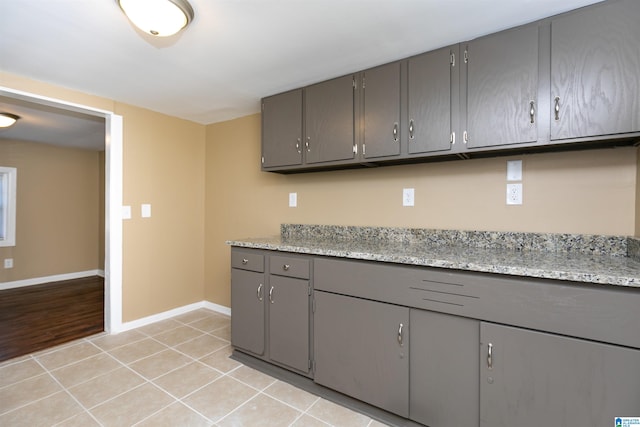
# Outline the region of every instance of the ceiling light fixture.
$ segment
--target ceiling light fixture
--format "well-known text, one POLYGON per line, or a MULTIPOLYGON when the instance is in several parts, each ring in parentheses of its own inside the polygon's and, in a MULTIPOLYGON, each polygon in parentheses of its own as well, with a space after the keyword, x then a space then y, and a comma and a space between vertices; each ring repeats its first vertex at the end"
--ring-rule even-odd
POLYGON ((16 122, 20 117, 14 114, 2 112, 1 114, 0 112, 0 128, 6 128, 11 126, 16 123, 16 122))
POLYGON ((134 25, 146 33, 154 36, 163 37, 174 35, 187 26, 194 19, 194 13, 193 9, 187 0, 116 0, 120 7, 134 25))

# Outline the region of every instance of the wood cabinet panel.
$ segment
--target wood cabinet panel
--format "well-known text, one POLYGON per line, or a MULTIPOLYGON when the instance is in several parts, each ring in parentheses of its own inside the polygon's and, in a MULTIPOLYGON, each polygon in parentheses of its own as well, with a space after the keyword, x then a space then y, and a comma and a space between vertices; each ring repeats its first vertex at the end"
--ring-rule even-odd
POLYGON ((407 150, 409 154, 414 154, 451 150, 452 114, 452 97, 453 87, 452 70, 454 66, 452 59, 457 57, 458 46, 441 49, 413 57, 408 60, 407 96, 408 100, 407 143, 407 150))
POLYGON ((614 417, 636 414, 640 405, 640 351, 632 349, 482 322, 481 330, 480 426, 485 427, 534 427, 555 425, 600 427, 613 424, 614 417))
POLYGON ((262 166, 266 168, 284 166, 296 166, 302 164, 302 139, 303 135, 302 122, 302 88, 263 99, 262 104, 262 166))
POLYGON ((537 130, 536 119, 538 88, 538 25, 531 25, 476 39, 467 45, 468 58, 467 69, 467 114, 468 148, 477 148, 537 142, 537 130))
POLYGON ((231 269, 231 300, 233 315, 231 319, 231 341, 234 346, 251 352, 257 355, 263 355, 265 351, 265 322, 264 299, 265 286, 264 273, 255 272, 237 269, 231 269))
POLYGON ((368 159, 392 156, 396 156, 400 154, 401 131, 400 127, 401 75, 401 66, 400 61, 365 71, 363 75, 363 111, 364 141, 363 156, 368 159))
POLYGON ((637 22, 640 15, 640 2, 633 0, 622 0, 609 2, 553 19, 551 25, 552 34, 551 39, 551 136, 553 140, 617 134, 640 131, 640 43, 640 27, 637 22))
POLYGON ((408 417, 409 369, 408 363, 409 357, 409 308, 401 307, 323 292, 314 292, 315 302, 314 327, 315 371, 314 380, 318 383, 346 394, 404 417, 408 417))
POLYGON ((353 159, 355 155, 354 150, 355 139, 354 120, 354 78, 351 74, 335 79, 313 85, 305 88, 305 118, 306 134, 304 144, 306 163, 313 164, 353 159))

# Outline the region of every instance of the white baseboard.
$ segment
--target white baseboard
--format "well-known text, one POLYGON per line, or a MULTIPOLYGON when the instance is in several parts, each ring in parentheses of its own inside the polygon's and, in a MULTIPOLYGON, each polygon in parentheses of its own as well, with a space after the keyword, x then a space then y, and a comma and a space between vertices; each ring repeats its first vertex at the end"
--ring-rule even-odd
POLYGON ((104 270, 95 269, 97 270, 90 270, 86 271, 62 274, 48 276, 0 283, 0 290, 4 290, 9 289, 43 284, 45 283, 75 279, 94 276, 99 276, 104 277, 104 270))
POLYGON ((144 326, 164 320, 202 308, 205 308, 226 315, 231 315, 231 309, 227 307, 206 301, 200 301, 202 302, 195 303, 180 307, 132 321, 128 322, 122 323, 119 330, 112 330, 110 334, 115 334, 144 326))

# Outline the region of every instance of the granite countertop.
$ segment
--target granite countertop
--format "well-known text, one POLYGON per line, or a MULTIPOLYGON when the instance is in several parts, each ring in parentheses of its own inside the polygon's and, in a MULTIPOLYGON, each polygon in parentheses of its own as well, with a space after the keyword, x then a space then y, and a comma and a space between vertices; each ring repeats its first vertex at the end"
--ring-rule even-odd
POLYGON ((282 224, 280 236, 231 240, 225 242, 232 246, 306 254, 414 265, 528 277, 563 280, 577 282, 640 288, 640 240, 631 237, 558 234, 489 232, 368 227, 321 226, 282 224))

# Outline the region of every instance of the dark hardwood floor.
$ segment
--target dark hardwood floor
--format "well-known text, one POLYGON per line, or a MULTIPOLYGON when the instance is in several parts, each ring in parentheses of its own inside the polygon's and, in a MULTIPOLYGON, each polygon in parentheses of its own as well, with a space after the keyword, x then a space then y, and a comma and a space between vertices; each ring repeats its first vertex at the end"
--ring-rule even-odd
POLYGON ((0 291, 0 361, 37 351, 104 331, 104 278, 97 276, 84 278, 5 290, 0 291))

